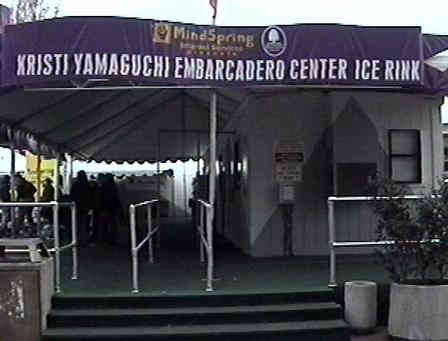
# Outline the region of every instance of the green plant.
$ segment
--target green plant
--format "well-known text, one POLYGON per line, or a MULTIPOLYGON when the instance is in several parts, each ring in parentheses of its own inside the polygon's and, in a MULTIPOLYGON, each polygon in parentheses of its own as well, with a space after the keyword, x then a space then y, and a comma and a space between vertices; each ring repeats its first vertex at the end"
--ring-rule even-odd
POLYGON ((386 242, 376 251, 393 281, 400 283, 410 283, 433 284, 443 281, 448 271, 448 183, 440 182, 438 186, 420 199, 405 199, 404 195, 408 192, 407 186, 395 183, 388 179, 378 178, 371 185, 370 191, 374 193, 373 208, 378 218, 378 223, 376 232, 378 241, 386 242))

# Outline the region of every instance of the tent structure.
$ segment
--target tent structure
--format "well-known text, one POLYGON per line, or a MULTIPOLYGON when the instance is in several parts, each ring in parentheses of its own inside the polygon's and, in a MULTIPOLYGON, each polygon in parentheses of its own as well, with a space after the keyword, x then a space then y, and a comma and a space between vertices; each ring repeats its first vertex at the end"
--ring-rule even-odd
POLYGON ((278 91, 287 87, 362 88, 394 91, 439 94, 448 91, 448 74, 433 66, 439 61, 435 56, 448 48, 448 36, 423 35, 419 27, 367 27, 336 25, 302 25, 259 27, 218 27, 126 18, 85 17, 81 18, 64 18, 7 26, 2 38, 2 72, 0 100, 0 138, 6 144, 13 143, 15 147, 42 153, 67 152, 80 159, 100 161, 134 162, 195 159, 207 151, 211 88, 217 91, 217 132, 224 133, 227 124, 250 97, 266 91, 278 91))
MULTIPOLYGON (((247 103, 266 94, 275 96, 280 92, 298 92, 302 89, 345 90, 418 94, 440 97, 448 93, 448 74, 439 53, 448 50, 448 36, 424 35, 419 27, 368 27, 320 24, 312 25, 283 25, 263 27, 221 27, 129 18, 79 17, 47 20, 32 23, 6 26, 1 38, 0 123, 0 143, 19 149, 27 149, 40 154, 70 154, 79 159, 101 161, 134 162, 196 159, 204 156, 209 162, 209 206, 215 202, 215 139, 221 135, 235 133, 225 130, 243 114, 258 115, 247 103)), ((267 191, 256 194, 266 212, 276 212, 277 202, 272 203, 272 193, 267 191)), ((211 239, 213 212, 207 218, 208 235, 211 239)), ((358 102, 350 101, 348 113, 357 112, 358 102)), ((265 173, 256 180, 265 182, 266 187, 273 189, 265 173)), ((257 110, 264 111, 270 105, 277 105, 283 100, 278 98, 257 110)), ((251 210, 254 206, 246 196, 242 201, 251 210)), ((290 102, 300 106, 307 99, 296 99, 290 102)), ((247 239, 250 245, 256 234, 252 231, 247 239)), ((322 218, 323 208, 312 211, 322 218)), ((271 156, 272 150, 263 150, 264 154, 271 156)), ((208 277, 210 287, 212 276, 209 270, 208 277)), ((307 117, 306 122, 309 126, 312 119, 307 117)), ((214 243, 209 238, 208 249, 214 243)))
MULTIPOLYGON (((158 161, 196 159, 206 152, 209 144, 209 124, 210 90, 206 89, 129 88, 122 90, 111 89, 91 90, 86 89, 57 91, 31 91, 17 89, 0 97, 4 137, 8 139, 8 132, 13 131, 14 143, 18 148, 22 147, 37 152, 39 147, 37 140, 44 146, 52 146, 60 151, 72 154, 79 159, 112 162, 154 162, 158 161)), ((232 92, 219 96, 218 107, 218 133, 225 133, 224 126, 244 100, 244 94, 232 92)), ((46 147, 47 152, 52 148, 46 147)))

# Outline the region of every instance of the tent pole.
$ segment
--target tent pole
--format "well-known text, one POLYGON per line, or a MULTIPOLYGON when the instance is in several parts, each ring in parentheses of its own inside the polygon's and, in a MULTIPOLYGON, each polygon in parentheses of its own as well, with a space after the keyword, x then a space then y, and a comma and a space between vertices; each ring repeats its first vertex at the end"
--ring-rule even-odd
POLYGON ((54 196, 54 201, 59 201, 59 192, 58 190, 60 186, 60 163, 60 154, 58 153, 56 157, 56 160, 54 172, 54 189, 55 187, 54 196))
POLYGON ((211 206, 208 208, 207 221, 207 252, 208 256, 207 275, 207 291, 213 291, 213 285, 212 287, 214 261, 213 256, 213 229, 215 193, 216 165, 216 120, 217 112, 216 114, 217 100, 216 91, 213 90, 211 95, 210 110, 210 143, 209 188, 209 202, 211 206))
POLYGON ((66 156, 68 164, 68 169, 66 183, 66 194, 70 194, 73 178, 73 158, 71 154, 67 154, 66 156))

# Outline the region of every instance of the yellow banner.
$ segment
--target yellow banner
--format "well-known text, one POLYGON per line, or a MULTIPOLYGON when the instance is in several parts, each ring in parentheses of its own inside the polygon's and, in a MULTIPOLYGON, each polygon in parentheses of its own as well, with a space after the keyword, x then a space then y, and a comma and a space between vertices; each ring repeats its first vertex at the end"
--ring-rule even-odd
MULTIPOLYGON (((33 184, 37 189, 38 185, 38 157, 28 152, 26 154, 26 167, 25 178, 33 184)), ((49 178, 53 180, 56 163, 56 159, 45 159, 41 157, 40 173, 41 185, 45 179, 49 178)))

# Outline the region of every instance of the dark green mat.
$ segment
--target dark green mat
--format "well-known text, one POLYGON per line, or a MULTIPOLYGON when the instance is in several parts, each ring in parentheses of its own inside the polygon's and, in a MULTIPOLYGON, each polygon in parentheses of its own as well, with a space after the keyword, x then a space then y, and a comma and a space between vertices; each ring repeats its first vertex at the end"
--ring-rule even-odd
MULTIPOLYGON (((172 295, 201 294, 206 295, 221 294, 287 292, 327 289, 329 274, 328 257, 298 257, 252 258, 245 255, 225 241, 217 237, 215 244, 215 291, 211 293, 205 292, 206 264, 199 261, 199 251, 196 236, 190 224, 183 222, 164 226, 160 246, 156 251, 156 264, 149 264, 144 251, 139 259, 139 283, 141 291, 139 294, 131 294, 131 253, 128 246, 123 245, 113 246, 99 245, 79 249, 79 280, 71 280, 71 253, 65 250, 62 257, 62 272, 61 295, 86 296, 94 295, 111 296, 136 295, 172 295)), ((389 283, 388 278, 381 265, 375 263, 374 256, 338 256, 337 271, 337 283, 354 280, 370 280, 382 283, 389 283)))

